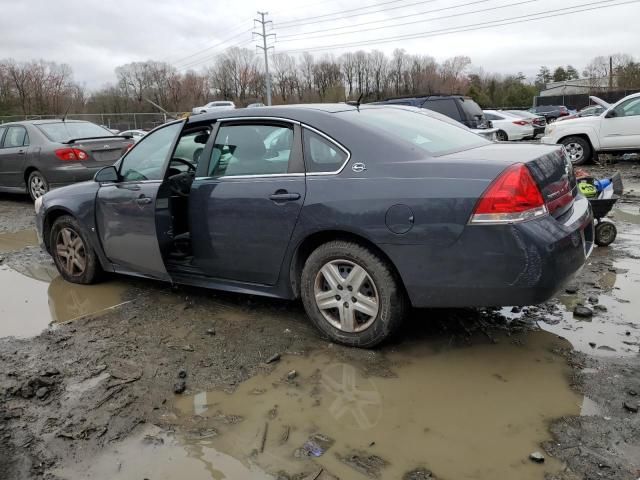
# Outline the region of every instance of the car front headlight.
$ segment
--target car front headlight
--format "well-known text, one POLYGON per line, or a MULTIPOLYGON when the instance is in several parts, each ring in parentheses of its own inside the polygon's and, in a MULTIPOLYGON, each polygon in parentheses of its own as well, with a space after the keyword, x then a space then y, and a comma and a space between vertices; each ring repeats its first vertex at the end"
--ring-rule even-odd
POLYGON ((34 203, 34 207, 36 214, 38 214, 42 208, 43 202, 43 196, 37 197, 34 203))

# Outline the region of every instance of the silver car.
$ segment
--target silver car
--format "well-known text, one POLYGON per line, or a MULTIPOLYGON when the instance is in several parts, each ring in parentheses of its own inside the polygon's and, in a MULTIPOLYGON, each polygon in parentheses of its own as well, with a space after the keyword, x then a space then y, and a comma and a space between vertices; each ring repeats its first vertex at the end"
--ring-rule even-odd
POLYGON ((112 165, 133 145, 133 139, 114 135, 111 131, 90 122, 70 120, 34 120, 0 124, 0 192, 28 193, 34 200, 54 188, 92 179, 96 171, 105 166, 112 165))

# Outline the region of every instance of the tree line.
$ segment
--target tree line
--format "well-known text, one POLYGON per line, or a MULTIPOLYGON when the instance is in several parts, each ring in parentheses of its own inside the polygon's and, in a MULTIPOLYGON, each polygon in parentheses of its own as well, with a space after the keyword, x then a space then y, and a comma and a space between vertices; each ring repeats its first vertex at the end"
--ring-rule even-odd
MULTIPOLYGON (((69 65, 43 61, 17 62, 13 60, 0 60, 0 115, 18 115, 61 114, 68 109, 74 113, 114 113, 155 111, 146 99, 161 105, 168 111, 186 111, 215 99, 233 100, 240 106, 263 100, 266 83, 261 61, 252 50, 234 47, 217 56, 207 68, 182 72, 169 63, 156 61, 134 62, 115 68, 115 81, 91 93, 75 80, 69 65)), ((507 75, 488 73, 473 67, 468 56, 456 56, 440 62, 427 55, 413 55, 397 48, 390 56, 378 50, 349 52, 339 56, 304 53, 298 56, 281 53, 271 56, 272 95, 274 104, 309 102, 331 102, 357 99, 362 96, 363 101, 374 101, 393 96, 461 93, 469 95, 484 107, 524 107, 532 104, 533 98, 547 82, 580 79, 579 71, 571 65, 549 68, 543 65, 533 81, 528 81, 522 73, 507 75)), ((610 67, 609 57, 595 57, 585 68, 582 74, 584 78, 603 78, 613 73, 620 88, 640 88, 640 64, 630 55, 618 54, 612 56, 613 71, 610 67)))

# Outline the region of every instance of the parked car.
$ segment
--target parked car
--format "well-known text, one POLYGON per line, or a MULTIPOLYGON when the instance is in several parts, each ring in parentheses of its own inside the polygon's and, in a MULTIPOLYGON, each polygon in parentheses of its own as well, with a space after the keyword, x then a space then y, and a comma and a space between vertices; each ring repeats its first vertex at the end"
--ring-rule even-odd
POLYGON ((605 111, 605 107, 601 105, 591 105, 582 109, 574 114, 567 116, 561 117, 557 120, 566 120, 570 119, 583 117, 594 116, 599 115, 605 111))
POLYGON ((131 130, 127 130, 120 132, 120 136, 131 137, 134 142, 136 142, 140 140, 147 132, 143 130, 135 129, 131 130))
POLYGON ((514 115, 504 111, 484 110, 485 118, 491 122, 493 127, 497 129, 496 135, 497 141, 511 141, 529 139, 534 138, 534 128, 531 120, 514 115))
POLYGON ((236 108, 234 102, 230 101, 214 101, 202 106, 193 108, 191 113, 196 114, 207 113, 217 111, 232 110, 236 108))
POLYGON ((105 125, 98 125, 101 127, 111 132, 112 134, 117 135, 121 132, 117 129, 113 129, 105 125))
POLYGON ((570 115, 569 110, 565 106, 539 105, 541 106, 536 106, 529 109, 529 112, 536 114, 543 115, 548 123, 551 123, 557 120, 558 118, 570 115))
POLYGON ((506 112, 524 119, 530 119, 532 123, 534 130, 534 138, 541 134, 543 134, 547 124, 545 116, 535 114, 525 110, 507 110, 506 112))
POLYGON ((599 115, 576 118, 547 126, 544 137, 540 141, 546 144, 561 144, 565 146, 572 162, 576 165, 587 163, 598 153, 623 153, 640 152, 640 92, 628 96, 612 105, 602 101, 604 111, 599 115))
POLYGON ((246 108, 253 108, 264 107, 265 105, 264 103, 258 102, 256 103, 254 103, 248 104, 246 108))
POLYGON ((29 193, 34 200, 54 188, 91 179, 97 170, 118 160, 132 144, 131 140, 113 134, 108 130, 90 122, 71 120, 33 120, 0 124, 0 191, 29 193))
POLYGON ((406 105, 431 110, 439 113, 459 122, 478 133, 482 135, 485 135, 491 139, 494 135, 494 131, 488 134, 485 130, 491 129, 491 124, 486 119, 481 108, 472 98, 459 95, 428 95, 430 96, 407 97, 399 97, 389 98, 383 101, 373 103, 375 104, 406 105))
POLYGON ((563 147, 526 144, 501 144, 485 140, 456 123, 428 110, 386 105, 320 104, 263 108, 258 114, 245 109, 199 115, 164 125, 146 135, 116 165, 102 169, 92 181, 53 191, 36 202, 36 224, 44 248, 50 252, 62 276, 71 282, 88 284, 97 281, 102 271, 139 275, 184 284, 289 299, 301 297, 308 316, 324 335, 337 342, 360 347, 375 346, 399 329, 408 307, 457 307, 536 304, 549 298, 583 265, 593 246, 593 221, 587 200, 578 193, 575 178, 563 147))

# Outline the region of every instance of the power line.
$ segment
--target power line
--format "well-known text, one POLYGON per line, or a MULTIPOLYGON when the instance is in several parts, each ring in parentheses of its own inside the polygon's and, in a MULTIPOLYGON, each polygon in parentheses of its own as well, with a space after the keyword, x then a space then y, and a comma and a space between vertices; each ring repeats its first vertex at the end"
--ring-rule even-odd
MULTIPOLYGON (((414 3, 386 8, 368 12, 362 12, 363 8, 340 11, 320 16, 308 17, 311 21, 301 23, 291 24, 291 22, 283 22, 276 25, 281 29, 286 29, 319 23, 344 19, 349 18, 387 11, 405 8, 412 6, 435 2, 437 0, 423 0, 414 3), (329 15, 334 16, 339 14, 339 18, 331 18, 321 19, 329 15), (348 15, 343 15, 344 13, 353 12, 359 12, 348 15)), ((370 7, 382 5, 392 2, 386 2, 381 4, 373 5, 370 7)))
POLYGON ((425 12, 415 13, 389 18, 382 20, 377 20, 348 25, 339 27, 327 28, 313 31, 303 32, 280 36, 279 38, 287 38, 316 33, 333 31, 360 26, 386 22, 390 20, 395 20, 412 17, 413 18, 419 16, 442 11, 464 7, 476 4, 488 2, 492 0, 476 0, 471 2, 457 5, 424 11, 425 12))
MULTIPOLYGON (((368 28, 360 29, 353 31, 333 33, 332 36, 348 35, 351 34, 390 28, 415 24, 464 16, 477 13, 481 13, 516 6, 542 1, 540 0, 525 0, 519 2, 493 7, 454 14, 414 21, 368 28)), ((291 36, 286 36, 284 40, 280 36, 279 42, 289 42, 303 40, 322 38, 326 35, 315 36, 300 38, 288 38, 291 36)), ((449 9, 454 7, 446 7, 449 9)))
POLYGON ((579 6, 568 7, 544 12, 490 21, 456 27, 451 27, 444 29, 430 31, 417 34, 412 34, 390 37, 374 40, 328 45, 319 47, 292 49, 280 53, 298 53, 316 51, 324 51, 339 48, 354 47, 387 43, 405 39, 424 38, 485 29, 521 23, 543 19, 564 16, 576 13, 620 6, 630 4, 638 3, 640 0, 631 0, 612 5, 591 6, 611 2, 616 0, 605 0, 594 2, 579 6), (556 13, 570 9, 576 9, 569 12, 556 13), (590 6, 590 8, 581 8, 590 6))
MULTIPOLYGON (((214 59, 223 52, 222 51, 218 51, 214 53, 202 58, 203 59, 198 59, 182 66, 177 68, 182 71, 193 67, 199 65, 206 63, 214 59)), ((249 38, 248 40, 238 43, 230 45, 223 47, 223 51, 232 48, 240 48, 251 43, 253 40, 249 38)))
MULTIPOLYGON (((248 29, 225 39, 211 46, 196 52, 171 63, 175 65, 179 66, 180 63, 185 63, 185 60, 201 55, 203 53, 208 52, 212 50, 216 50, 222 45, 243 35, 250 33, 253 29, 248 29)), ((191 63, 191 61, 187 61, 186 64, 191 63)))

